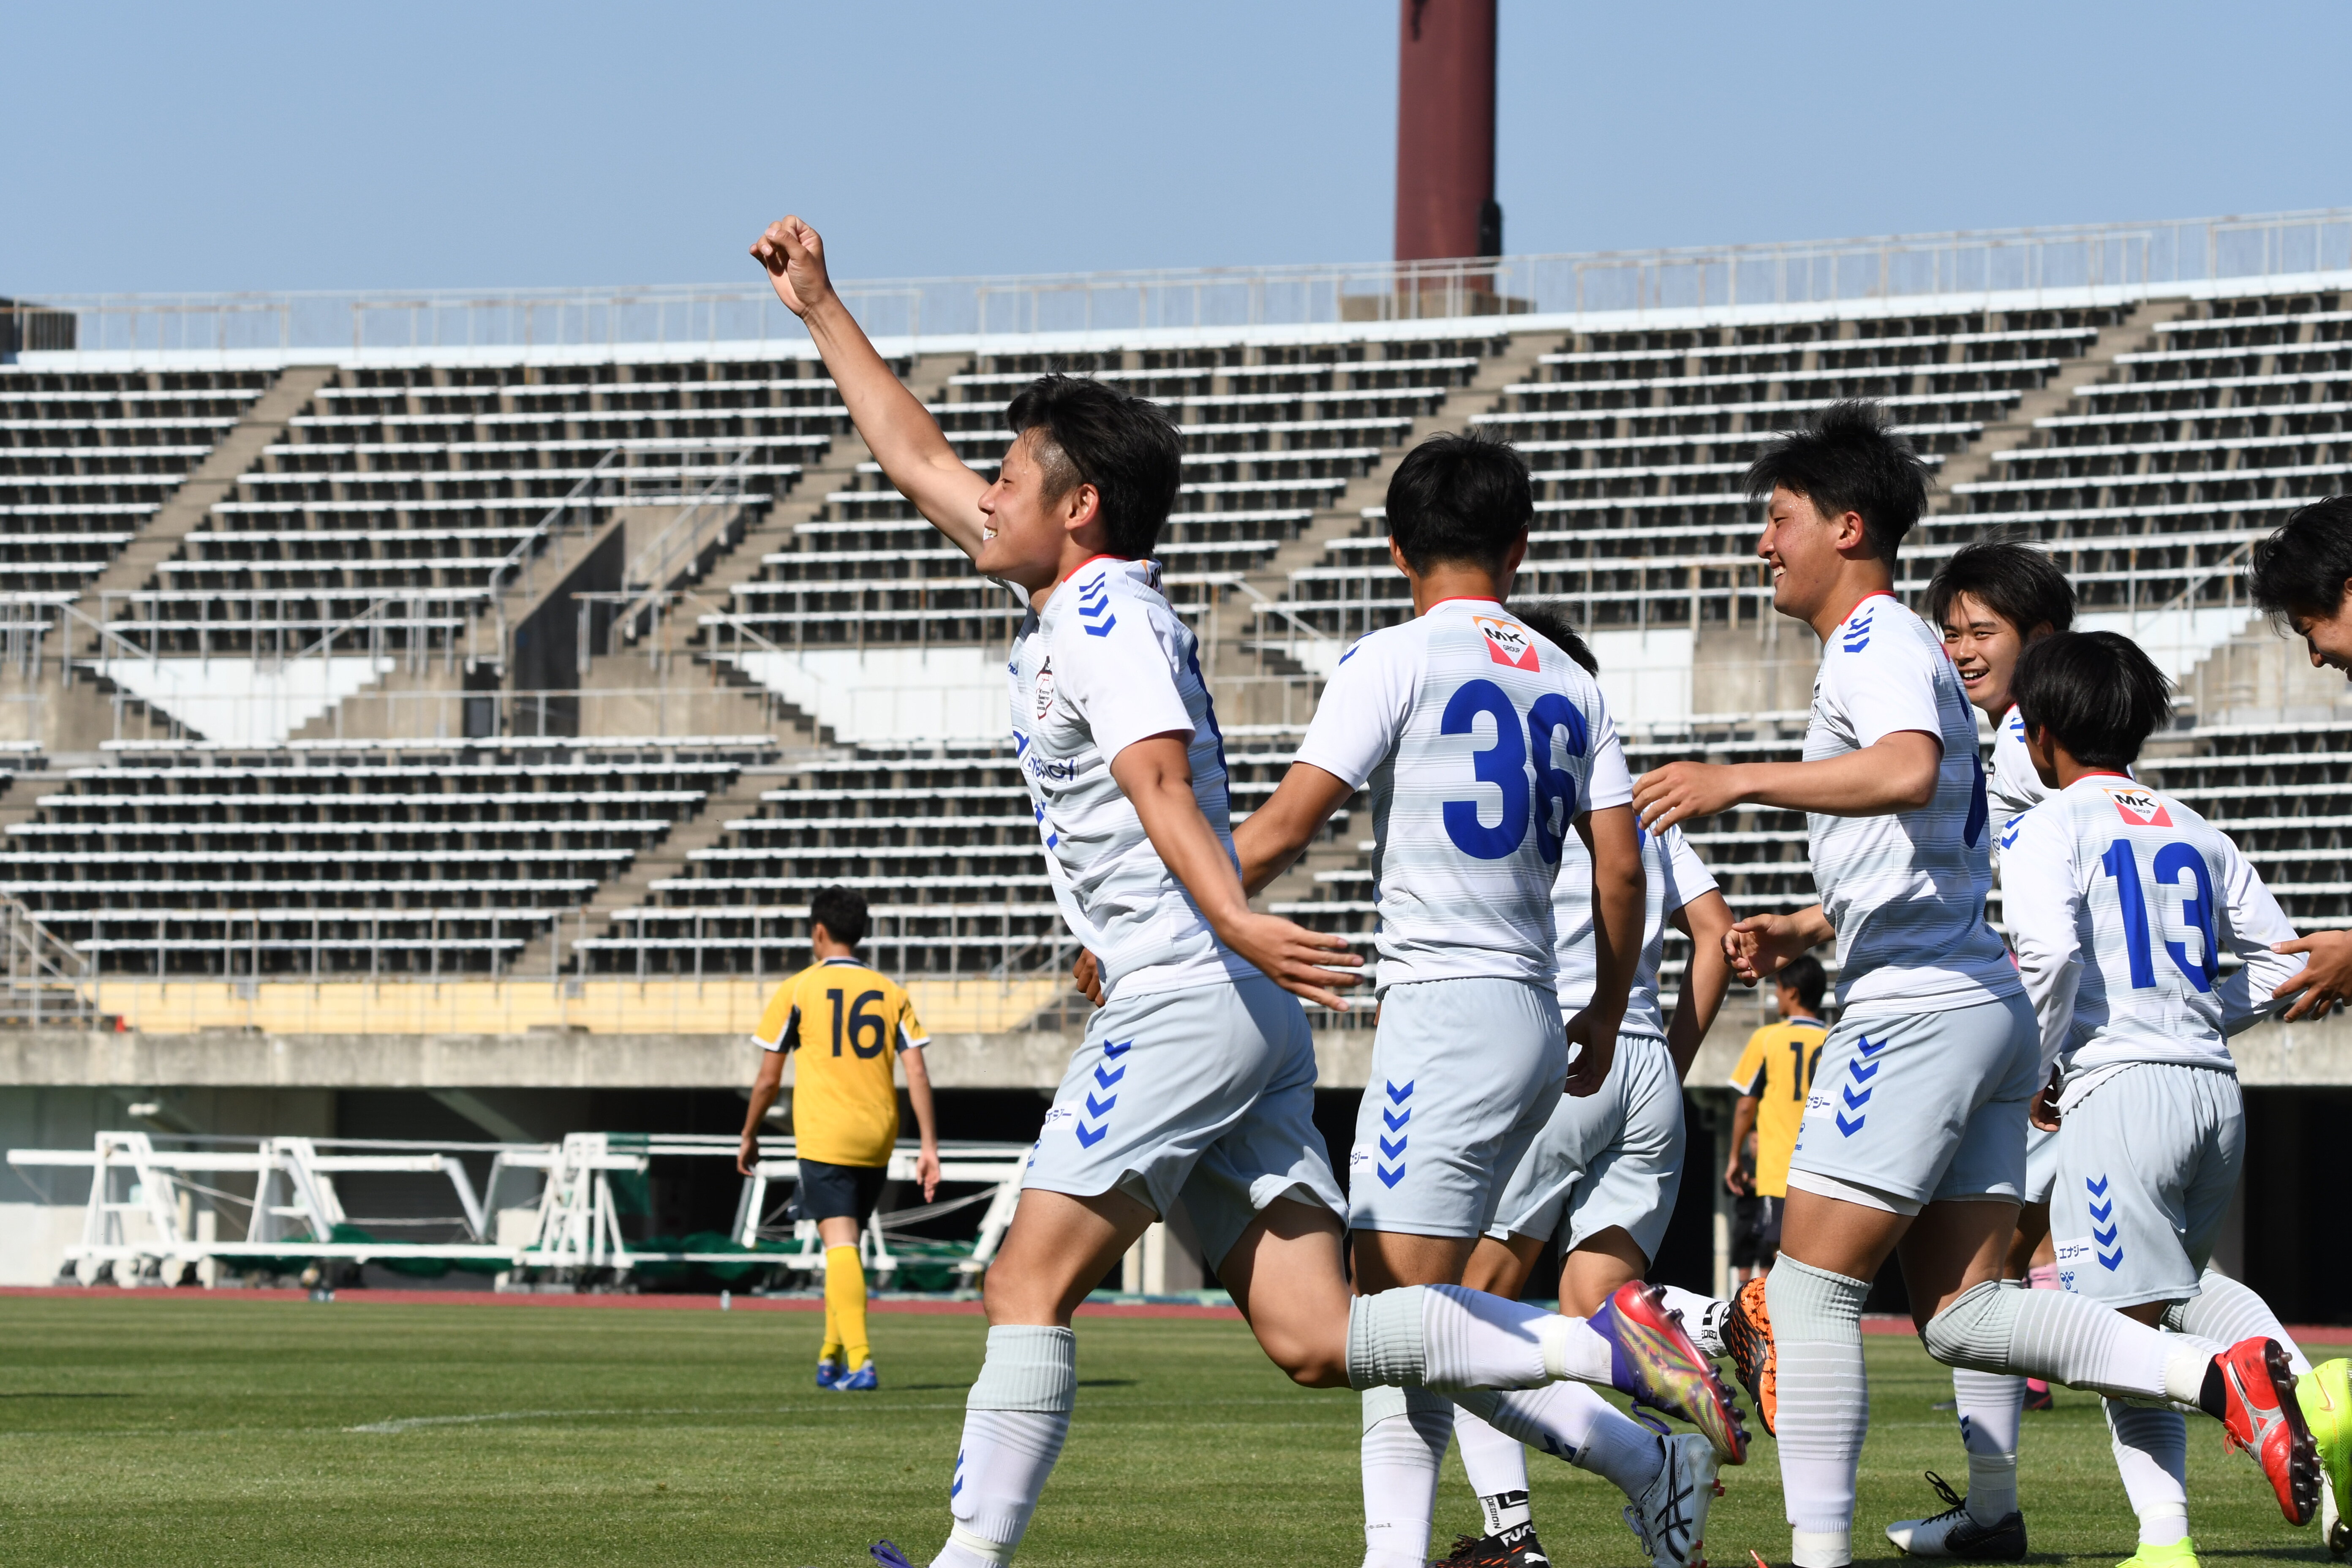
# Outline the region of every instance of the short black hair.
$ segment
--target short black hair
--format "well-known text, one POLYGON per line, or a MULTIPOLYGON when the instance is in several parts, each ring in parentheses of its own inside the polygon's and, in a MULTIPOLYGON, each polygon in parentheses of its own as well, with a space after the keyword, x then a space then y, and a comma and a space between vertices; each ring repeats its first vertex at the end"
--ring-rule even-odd
POLYGON ((1522 454, 1502 438, 1476 432, 1435 434, 1416 446, 1398 465, 1386 493, 1386 521, 1390 536, 1416 574, 1445 562, 1471 563, 1499 574, 1512 546, 1533 522, 1534 506, 1528 467, 1522 454))
POLYGON ((2019 659, 2012 689, 2022 724, 2045 729, 2080 764, 2123 773, 2136 760, 2147 737, 2170 721, 2172 685, 2136 643, 2116 632, 2064 632, 2030 645, 2019 659))
POLYGON ((1006 414, 1014 438, 1033 430, 1040 432, 1034 449, 1049 498, 1059 499, 1082 482, 1096 486, 1109 553, 1129 558, 1147 557, 1154 551, 1181 483, 1182 439, 1173 421, 1160 405, 1088 378, 1051 374, 1035 379, 1012 400, 1006 414))
POLYGON ((1801 1004, 1809 1013, 1818 1014, 1826 993, 1827 978, 1822 963, 1810 953, 1804 953, 1792 960, 1773 977, 1778 985, 1796 990, 1801 1004))
POLYGON ((2334 616, 2341 605, 2347 580, 2352 580, 2352 497, 2332 496, 2295 509, 2278 530, 2253 546, 2249 572, 2251 594, 2259 608, 2280 618, 2298 615, 2323 619, 2334 616))
POLYGON ((811 901, 811 923, 823 925, 833 940, 849 947, 856 947, 865 939, 868 925, 868 912, 866 898, 856 890, 836 886, 821 889, 811 901))
POLYGON ((1507 606, 1507 612, 1558 646, 1589 674, 1598 677, 1598 660, 1589 645, 1562 614, 1551 606, 1513 604, 1507 606))
POLYGON ((2063 572, 2045 551, 2024 543, 1985 541, 1969 545, 1957 552, 1933 577, 1927 594, 1930 624, 1940 631, 1953 602, 1961 595, 1971 596, 2010 623, 2021 637, 2046 625, 2053 633, 2070 630, 2075 609, 2074 593, 2063 572))
POLYGON ((1851 510, 1861 515, 1872 554, 1892 565, 1902 540, 1925 510, 1929 482, 1928 468, 1879 404, 1850 399, 1833 404, 1801 427, 1778 436, 1758 454, 1745 475, 1748 500, 1768 500, 1774 489, 1786 489, 1807 499, 1824 518, 1834 518, 1851 510))

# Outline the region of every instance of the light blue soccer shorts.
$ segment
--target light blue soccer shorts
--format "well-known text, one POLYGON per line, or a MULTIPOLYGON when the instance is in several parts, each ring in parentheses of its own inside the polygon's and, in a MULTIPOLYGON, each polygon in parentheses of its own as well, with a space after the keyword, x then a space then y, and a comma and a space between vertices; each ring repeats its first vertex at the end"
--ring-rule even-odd
POLYGON ((2057 1170, 2057 1134, 2032 1126, 2029 1119, 2027 1132, 2027 1179, 2021 1200, 2027 1204, 2046 1204, 2050 1202, 2057 1170))
POLYGON ((1900 1214, 1915 1214, 1928 1202, 1975 1196, 2020 1201, 2025 1189, 2027 1111, 2041 1079, 2040 1036, 2032 1011, 2021 994, 1932 1013, 1851 1012, 1841 1017, 1825 1042, 1791 1158, 1790 1186, 1900 1214))
POLYGON ((2052 1228, 2061 1288, 2114 1308, 2192 1299, 2239 1180, 2243 1160, 2245 1122, 2240 1085, 2232 1071, 2173 1064, 2140 1063, 2091 1082, 2078 1101, 2063 1100, 2052 1228))
POLYGON ((1075 1052, 1034 1148, 1022 1186, 1090 1197, 1118 1188, 1163 1215, 1181 1197, 1213 1269, 1260 1211, 1279 1197, 1319 1205, 1341 1215, 1347 1209, 1313 1117, 1316 1067, 1311 1031, 1297 1000, 1261 975, 1113 1000, 1089 1018, 1087 1042, 1075 1052))
POLYGON ((1559 1238, 1564 1252, 1612 1226, 1625 1229, 1646 1258, 1654 1258, 1675 1205, 1686 1147, 1682 1089, 1664 1041, 1649 1035, 1620 1035, 1609 1076, 1599 1092, 1587 1098, 1559 1096, 1544 1128, 1509 1176, 1489 1235, 1502 1240, 1512 1235, 1559 1238))
POLYGON ((1542 1129, 1566 1082, 1568 1051, 1557 996, 1551 988, 1514 980, 1481 976, 1394 984, 1385 990, 1349 1165, 1348 1226, 1354 1229, 1473 1239, 1493 1223, 1506 1180, 1542 1129))

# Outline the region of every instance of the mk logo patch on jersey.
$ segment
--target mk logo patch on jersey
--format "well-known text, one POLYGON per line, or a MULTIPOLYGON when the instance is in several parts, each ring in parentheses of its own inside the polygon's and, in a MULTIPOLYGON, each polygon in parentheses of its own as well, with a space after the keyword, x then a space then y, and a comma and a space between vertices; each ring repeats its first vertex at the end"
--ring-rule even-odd
POLYGON ((2107 787, 2104 790, 2112 799, 2124 820, 2135 826, 2170 827, 2174 825, 2164 804, 2147 789, 2136 787, 2126 788, 2107 787))
POLYGON ((1038 672, 1035 682, 1035 717, 1041 721, 1051 708, 1055 688, 1055 681, 1049 655, 1038 672))
POLYGON ((1473 624, 1484 634, 1493 662, 1528 671, 1537 671, 1540 668, 1538 656, 1526 630, 1513 623, 1485 616, 1473 616, 1473 624))

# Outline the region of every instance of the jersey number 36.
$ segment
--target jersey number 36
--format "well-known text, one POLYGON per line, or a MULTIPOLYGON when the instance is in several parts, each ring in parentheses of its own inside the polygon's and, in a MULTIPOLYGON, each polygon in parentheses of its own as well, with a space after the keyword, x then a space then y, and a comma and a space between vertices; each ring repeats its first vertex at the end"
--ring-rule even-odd
POLYGON ((1462 852, 1480 859, 1499 860, 1518 852, 1532 825, 1543 860, 1557 863, 1564 837, 1578 813, 1577 780, 1553 761, 1555 734, 1564 729, 1567 754, 1584 757, 1589 742, 1585 717, 1565 695, 1554 691, 1538 696, 1523 721, 1509 697, 1489 679, 1472 679, 1455 690, 1443 712, 1440 732, 1449 735, 1474 733, 1477 715, 1489 715, 1495 723, 1495 743, 1472 754, 1474 777, 1500 791, 1500 817, 1491 827, 1483 824, 1483 813, 1493 805, 1492 798, 1447 800, 1443 805, 1443 821, 1449 838, 1462 852), (1535 760, 1531 788, 1528 764, 1531 754, 1535 760))

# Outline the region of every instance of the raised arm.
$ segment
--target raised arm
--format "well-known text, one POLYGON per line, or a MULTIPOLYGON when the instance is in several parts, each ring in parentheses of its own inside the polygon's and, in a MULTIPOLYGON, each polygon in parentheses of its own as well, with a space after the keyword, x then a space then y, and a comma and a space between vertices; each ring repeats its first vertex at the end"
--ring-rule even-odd
POLYGON ((887 477, 937 529, 967 555, 978 554, 986 517, 978 505, 989 484, 961 459, 931 415, 898 378, 874 347, 829 282, 821 237, 795 216, 772 223, 750 251, 766 268, 778 299, 805 324, 854 422, 887 477))

